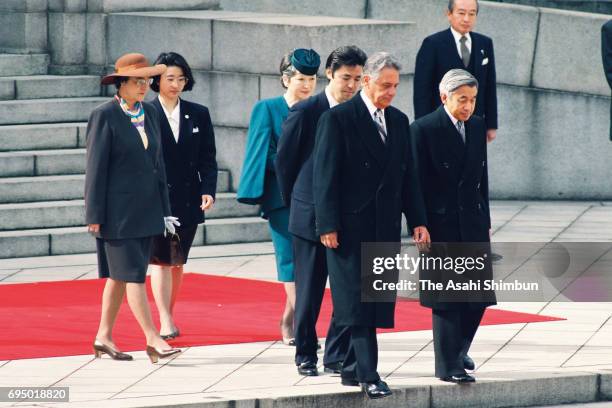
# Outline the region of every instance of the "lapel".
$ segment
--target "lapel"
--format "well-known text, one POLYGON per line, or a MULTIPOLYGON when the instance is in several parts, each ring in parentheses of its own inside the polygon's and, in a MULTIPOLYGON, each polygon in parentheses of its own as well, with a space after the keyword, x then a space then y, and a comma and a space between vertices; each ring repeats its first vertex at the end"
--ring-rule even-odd
POLYGON ((317 96, 317 113, 321 114, 326 111, 330 109, 329 101, 328 100, 325 91, 321 91, 317 96))
MULTIPOLYGON (((441 143, 448 147, 453 156, 460 162, 463 162, 465 151, 465 145, 459 132, 453 124, 446 112, 443 104, 437 110, 440 122, 440 128, 442 129, 441 136, 441 143)), ((466 142, 467 140, 467 129, 466 131, 466 142)))
POLYGON ((147 120, 146 110, 145 113, 145 130, 147 134, 149 144, 148 145, 148 149, 145 150, 140 134, 136 128, 131 122, 130 118, 125 114, 118 101, 113 98, 116 114, 120 119, 121 126, 126 135, 137 145, 145 156, 150 156, 146 154, 152 150, 152 143, 150 135, 149 137, 150 124, 147 120))
POLYGON ((161 140, 163 144, 165 150, 173 153, 176 148, 176 142, 173 135, 172 131, 164 110, 157 96, 151 103, 156 109, 160 118, 160 122, 161 140))
MULTIPOLYGON (((463 62, 459 54, 456 42, 450 27, 446 32, 447 39, 446 43, 448 47, 447 51, 447 55, 451 55, 451 57, 455 62, 455 66, 461 67, 465 69, 463 62)), ((472 46, 473 44, 473 37, 472 39, 472 46)))
POLYGON ((370 152, 379 164, 380 168, 384 169, 385 167, 386 152, 385 145, 382 141, 379 133, 373 121, 365 103, 362 99, 360 92, 356 94, 351 101, 353 102, 355 118, 355 123, 357 126, 357 130, 365 145, 370 152))
POLYGON ((465 164, 463 168, 462 175, 462 179, 466 179, 467 174, 470 169, 474 168, 474 165, 478 164, 480 166, 481 162, 482 162, 481 158, 478 158, 478 148, 479 144, 478 141, 478 137, 475 133, 475 131, 472 120, 468 120, 465 124, 466 132, 465 160, 465 164))
POLYGON ((473 70, 473 75, 477 78, 481 78, 482 63, 484 56, 481 51, 484 50, 478 36, 471 32, 470 34, 472 41, 472 47, 470 59, 470 63, 472 64, 473 70))
POLYGON ((180 100, 179 99, 180 107, 180 115, 179 136, 178 145, 183 146, 190 144, 191 139, 193 135, 193 120, 192 113, 187 104, 180 100))

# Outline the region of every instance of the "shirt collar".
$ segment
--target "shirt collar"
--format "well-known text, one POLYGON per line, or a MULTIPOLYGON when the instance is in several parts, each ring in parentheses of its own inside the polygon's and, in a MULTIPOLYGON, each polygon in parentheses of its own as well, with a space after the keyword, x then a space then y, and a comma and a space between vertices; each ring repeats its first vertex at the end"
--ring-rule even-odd
POLYGON ((446 106, 447 105, 444 105, 444 109, 447 115, 448 115, 452 122, 455 127, 456 127, 459 120, 454 117, 450 112, 446 106))
MULTIPOLYGON (((363 89, 360 91, 360 95, 366 106, 371 116, 373 116, 376 111, 378 109, 369 98, 365 93, 363 89)), ((384 109, 381 109, 384 118, 384 109)))
POLYGON ((160 103, 165 114, 168 119, 172 119, 178 123, 180 122, 180 99, 175 107, 172 112, 168 112, 162 101, 160 96, 158 96, 160 103))
MULTIPOLYGON (((457 31, 451 26, 450 29, 452 34, 454 38, 456 43, 459 44, 459 42, 462 36, 462 34, 457 31)), ((467 37, 466 46, 470 44, 471 44, 471 37, 469 32, 465 34, 466 39, 467 37)))
POLYGON ((338 105, 339 105, 339 103, 333 96, 330 91, 329 86, 326 86, 325 89, 325 94, 327 98, 327 99, 331 109, 332 108, 338 105))

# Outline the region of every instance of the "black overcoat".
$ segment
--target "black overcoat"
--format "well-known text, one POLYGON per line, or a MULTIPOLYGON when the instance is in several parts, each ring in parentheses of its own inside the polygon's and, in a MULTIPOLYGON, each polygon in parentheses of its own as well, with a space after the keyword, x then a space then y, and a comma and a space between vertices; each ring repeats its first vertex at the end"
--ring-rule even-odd
MULTIPOLYGON (((465 144, 442 105, 436 111, 417 120, 411 126, 411 131, 413 146, 412 152, 418 171, 427 218, 427 227, 435 250, 444 250, 442 243, 488 243, 490 239, 489 232, 491 225, 490 218, 487 155, 486 126, 481 117, 473 116, 465 123, 466 135, 465 144)), ((421 294, 421 303, 425 306, 439 309, 452 308, 453 302, 439 302, 435 296, 421 294)), ((483 302, 470 302, 472 306, 479 307, 496 303, 491 293, 483 291, 469 293, 475 299, 487 300, 483 302)), ((489 258, 486 272, 477 276, 480 279, 492 278, 489 258)))
POLYGON ((304 239, 319 242, 315 227, 315 212, 313 192, 313 154, 318 120, 323 113, 331 108, 324 90, 318 94, 296 104, 292 107, 288 116, 282 126, 282 134, 279 141, 275 165, 280 189, 284 204, 290 208, 289 223, 289 232, 304 239))
POLYGON ((361 302, 361 244, 367 242, 384 242, 399 243, 401 232, 401 214, 406 214, 410 228, 425 224, 425 217, 418 185, 411 158, 409 124, 408 117, 394 107, 385 108, 385 119, 388 133, 386 145, 381 139, 361 95, 357 94, 352 99, 325 112, 319 120, 314 151, 314 195, 317 235, 338 231, 339 248, 326 250, 335 317, 339 325, 350 326, 393 327, 395 302, 361 302))

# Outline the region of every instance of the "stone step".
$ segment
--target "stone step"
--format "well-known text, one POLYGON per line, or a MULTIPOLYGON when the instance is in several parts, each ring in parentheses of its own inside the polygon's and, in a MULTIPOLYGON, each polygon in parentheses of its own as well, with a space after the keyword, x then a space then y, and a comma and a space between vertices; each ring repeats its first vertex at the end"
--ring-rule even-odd
POLYGON ((51 98, 89 97, 102 95, 102 88, 100 84, 100 77, 91 75, 64 76, 48 75, 38 75, 34 76, 8 77, 0 78, 0 100, 25 100, 51 98))
MULTIPOLYGON (((0 258, 9 258, 86 253, 95 251, 95 241, 82 225, 81 227, 55 228, 15 231, 0 231, 0 258)), ((199 226, 193 246, 199 246, 207 244, 219 244, 249 242, 261 242, 270 240, 269 230, 266 221, 258 217, 247 217, 243 218, 221 219, 207 220, 205 224, 199 226)))
POLYGON ((47 74, 49 62, 49 54, 0 54, 0 77, 7 76, 18 76, 41 75, 47 74))
MULTIPOLYGON (((84 175, 80 174, 78 175, 36 176, 32 177, 22 177, 0 178, 0 203, 14 203, 37 202, 59 200, 63 200, 82 199, 84 190, 84 175)), ((229 191, 229 181, 230 177, 228 170, 219 170, 218 174, 217 193, 224 193, 229 191)))
POLYGON ((36 176, 58 175, 81 174, 85 174, 85 149, 66 149, 62 150, 19 151, 15 152, 0 152, 0 177, 13 177, 36 176))
MULTIPOLYGON (((21 230, 43 228, 70 227, 84 225, 85 209, 84 200, 65 200, 61 201, 54 201, 0 204, 0 230, 21 230)), ((219 193, 216 197, 216 201, 212 210, 206 212, 206 217, 212 219, 234 217, 249 217, 258 215, 258 207, 245 205, 237 203, 235 193, 219 193)))
POLYGON ((26 125, 14 125, 0 126, 0 152, 4 152, 28 150, 57 149, 72 149, 81 147, 85 147, 85 139, 87 123, 81 122, 77 123, 42 124, 26 125))
POLYGON ((96 107, 109 99, 106 97, 81 97, 83 98, 40 99, 0 101, 0 125, 71 122, 87 121, 91 111, 96 107))

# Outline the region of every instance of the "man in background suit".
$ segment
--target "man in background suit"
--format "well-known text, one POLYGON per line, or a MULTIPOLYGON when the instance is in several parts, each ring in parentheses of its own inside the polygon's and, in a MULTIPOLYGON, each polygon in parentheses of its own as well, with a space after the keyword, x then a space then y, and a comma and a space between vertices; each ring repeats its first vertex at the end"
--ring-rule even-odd
MULTIPOLYGON (((439 86, 440 97, 444 104, 435 111, 415 121, 410 130, 414 145, 412 151, 414 161, 417 165, 420 183, 427 214, 427 228, 431 235, 432 251, 442 252, 433 255, 444 257, 445 248, 455 248, 460 250, 461 255, 472 248, 485 251, 484 259, 489 258, 489 231, 491 225, 489 207, 486 126, 482 118, 473 115, 479 89, 477 80, 467 71, 454 68, 444 76, 439 86)), ((461 294, 420 292, 421 304, 432 309, 435 362, 435 375, 443 381, 458 383, 474 382, 476 378, 466 373, 466 369, 473 370, 475 365, 468 352, 486 307, 495 303, 494 292, 474 290, 469 292, 469 296, 455 297, 461 294)), ((488 278, 490 263, 485 261, 486 266, 483 272, 466 272, 466 277, 488 278)), ((445 281, 458 279, 464 271, 450 270, 444 276, 445 281)), ((431 272, 421 270, 420 279, 431 272)))
MULTIPOLYGON (((604 71, 609 85, 612 90, 612 20, 610 20, 602 26, 602 55, 604 71)), ((611 102, 610 125, 610 140, 612 140, 612 104, 611 102)))
POLYGON ((392 394, 377 372, 378 354, 376 327, 393 327, 396 294, 393 290, 384 301, 362 301, 362 294, 371 275, 362 277, 361 262, 361 243, 395 243, 399 246, 401 231, 401 214, 405 214, 417 242, 428 242, 429 236, 423 225, 425 217, 416 175, 413 169, 410 151, 409 121, 406 115, 390 105, 396 93, 400 77, 400 65, 392 55, 383 52, 372 55, 365 64, 361 92, 348 101, 325 112, 319 120, 315 143, 313 171, 316 232, 325 246, 336 324, 349 327, 351 339, 341 372, 341 384, 348 386, 360 386, 369 398, 382 398, 392 394))
MULTIPOLYGON (((326 62, 326 73, 329 83, 323 92, 295 105, 283 125, 283 131, 278 145, 276 161, 276 172, 280 185, 281 195, 286 206, 290 207, 289 230, 293 237, 296 293, 295 320, 294 319, 296 350, 295 361, 300 375, 317 376, 317 356, 318 340, 315 326, 318 318, 328 276, 325 254, 325 248, 321 243, 315 229, 315 212, 313 194, 313 159, 312 155, 318 121, 322 113, 354 96, 359 91, 363 69, 367 56, 362 50, 355 46, 342 46, 331 52, 326 62)), ((325 345, 324 372, 339 374, 348 346, 350 335, 347 328, 338 326, 332 314, 325 345)))
POLYGON ((497 114, 496 77, 493 44, 491 38, 472 31, 476 22, 478 11, 478 0, 449 0, 447 15, 450 24, 450 28, 432 35, 424 39, 416 59, 414 82, 414 107, 416 119, 435 111, 440 105, 438 86, 443 75, 451 69, 464 69, 471 73, 479 82, 479 88, 475 113, 485 119, 487 131, 487 142, 495 140, 498 125, 497 114))

